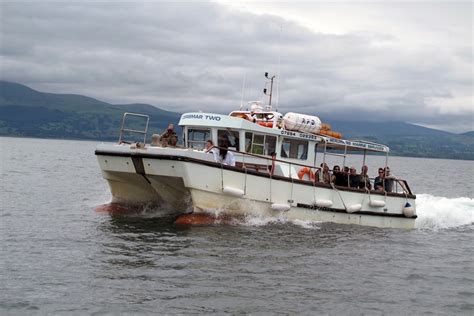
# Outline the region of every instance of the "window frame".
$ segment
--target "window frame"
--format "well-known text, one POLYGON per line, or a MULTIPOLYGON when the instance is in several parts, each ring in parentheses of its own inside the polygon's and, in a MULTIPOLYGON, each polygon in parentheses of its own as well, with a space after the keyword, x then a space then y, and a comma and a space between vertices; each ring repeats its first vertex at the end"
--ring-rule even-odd
POLYGON ((273 139, 274 144, 273 148, 274 148, 273 152, 277 151, 276 150, 277 142, 277 136, 257 133, 253 132, 246 131, 245 134, 245 152, 258 155, 270 156, 272 152, 270 152, 270 144, 269 139, 273 139), (255 142, 256 135, 258 137, 263 137, 262 142, 255 142), (247 149, 248 143, 247 145, 247 140, 248 140, 250 139, 250 148, 247 149), (251 138, 249 138, 249 134, 251 134, 251 138), (256 150, 254 149, 258 148, 261 150, 256 150))
POLYGON ((233 135, 237 142, 238 143, 233 145, 235 145, 234 147, 231 143, 230 145, 230 140, 227 136, 227 138, 229 142, 229 147, 231 148, 235 148, 236 151, 240 151, 240 131, 236 129, 226 128, 225 129, 219 128, 221 129, 217 129, 217 146, 221 147, 219 146, 221 145, 220 134, 221 132, 225 132, 226 133, 226 137, 229 133, 233 134, 233 135))
POLYGON ((285 158, 303 160, 305 161, 308 160, 309 140, 292 139, 294 138, 283 137, 281 143, 280 153, 280 157, 285 158), (287 150, 285 150, 286 145, 288 145, 287 150), (282 154, 285 153, 285 156, 282 154))
POLYGON ((187 148, 189 148, 197 150, 203 150, 205 147, 206 142, 208 139, 212 139, 212 131, 210 128, 192 127, 188 127, 186 133, 187 148), (204 140, 191 140, 189 135, 191 131, 205 131, 207 135, 204 140), (197 147, 193 147, 194 144, 202 144, 202 147, 198 146, 197 147))

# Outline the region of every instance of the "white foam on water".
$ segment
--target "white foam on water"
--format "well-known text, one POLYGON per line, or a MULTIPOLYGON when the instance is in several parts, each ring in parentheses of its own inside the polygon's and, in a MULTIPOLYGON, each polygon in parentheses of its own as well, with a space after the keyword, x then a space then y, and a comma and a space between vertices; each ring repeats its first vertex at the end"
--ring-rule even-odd
POLYGON ((307 229, 319 229, 320 222, 313 221, 307 220, 289 219, 285 217, 281 216, 276 217, 270 216, 258 216, 248 215, 245 219, 242 225, 247 226, 264 226, 274 224, 291 224, 307 229))
POLYGON ((416 210, 418 217, 415 223, 415 227, 421 229, 436 229, 453 228, 468 225, 472 225, 474 222, 474 199, 466 197, 454 198, 439 197, 428 194, 417 194, 416 203, 416 210))

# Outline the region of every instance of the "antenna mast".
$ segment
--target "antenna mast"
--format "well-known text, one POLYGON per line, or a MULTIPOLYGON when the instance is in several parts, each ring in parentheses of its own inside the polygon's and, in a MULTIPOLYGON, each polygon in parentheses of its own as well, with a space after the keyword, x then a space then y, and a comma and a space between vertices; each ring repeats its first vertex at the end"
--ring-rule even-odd
POLYGON ((269 96, 269 105, 271 105, 272 100, 273 84, 274 79, 276 76, 274 75, 270 77, 269 76, 268 72, 265 72, 265 77, 271 81, 270 89, 270 93, 268 94, 267 95, 267 91, 266 87, 263 91, 265 95, 269 96))
POLYGON ((244 92, 245 88, 246 77, 246 73, 244 73, 242 88, 241 100, 240 109, 241 111, 243 107, 244 92))
POLYGON ((280 88, 281 69, 281 46, 282 36, 283 24, 281 24, 280 27, 279 41, 278 54, 278 66, 276 86, 276 103, 275 107, 277 112, 278 112, 279 99, 280 95, 279 86, 280 88))

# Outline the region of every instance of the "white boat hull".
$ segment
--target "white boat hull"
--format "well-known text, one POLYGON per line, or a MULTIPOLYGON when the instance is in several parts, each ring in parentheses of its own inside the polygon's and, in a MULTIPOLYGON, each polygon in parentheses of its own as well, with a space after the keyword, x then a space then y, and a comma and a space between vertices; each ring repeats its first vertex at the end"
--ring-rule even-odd
POLYGON ((370 193, 352 189, 336 189, 323 185, 314 185, 310 182, 299 181, 295 179, 279 177, 270 177, 267 173, 249 172, 238 168, 224 167, 212 161, 209 155, 186 149, 160 148, 130 149, 126 146, 114 145, 99 145, 96 152, 103 176, 109 182, 114 202, 149 203, 169 204, 179 214, 191 207, 197 212, 216 212, 230 215, 277 216, 284 218, 380 227, 413 228, 416 216, 405 217, 403 210, 407 202, 414 206, 414 196, 407 196, 391 194, 370 193))

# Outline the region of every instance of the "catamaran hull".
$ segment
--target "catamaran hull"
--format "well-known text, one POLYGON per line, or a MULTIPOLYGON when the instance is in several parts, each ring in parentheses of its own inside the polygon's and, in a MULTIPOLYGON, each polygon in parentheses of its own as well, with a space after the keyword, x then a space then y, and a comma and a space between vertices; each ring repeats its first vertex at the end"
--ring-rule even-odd
POLYGON ((330 222, 340 224, 350 224, 375 227, 384 228, 390 228, 413 229, 415 226, 415 218, 395 217, 381 215, 371 215, 356 213, 348 213, 344 211, 334 210, 327 210, 315 208, 292 207, 287 211, 283 211, 273 210, 270 203, 242 198, 237 198, 230 196, 223 196, 217 193, 209 192, 198 190, 191 190, 193 203, 196 209, 218 215, 222 213, 235 216, 249 216, 276 217, 284 219, 295 220, 321 222, 330 222))
POLYGON ((405 228, 413 228, 416 216, 407 217, 404 211, 407 203, 415 205, 414 197, 394 196, 350 190, 339 190, 326 186, 316 186, 309 182, 305 183, 291 179, 278 179, 270 177, 267 173, 253 173, 237 168, 224 167, 213 162, 195 158, 188 150, 169 150, 158 155, 145 150, 127 151, 108 151, 99 149, 96 152, 103 176, 108 181, 112 194, 113 202, 124 203, 152 203, 169 205, 177 215, 192 209, 196 212, 207 212, 231 215, 273 216, 294 219, 351 224, 380 227, 405 228))

